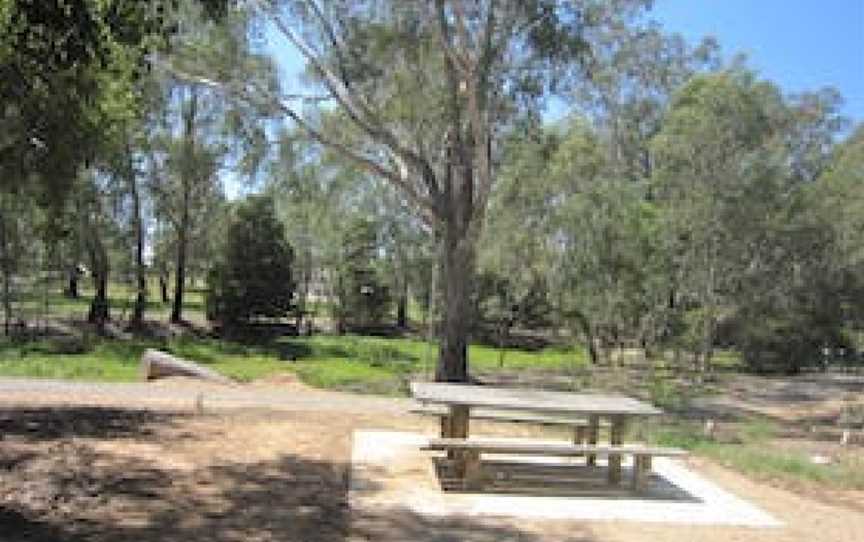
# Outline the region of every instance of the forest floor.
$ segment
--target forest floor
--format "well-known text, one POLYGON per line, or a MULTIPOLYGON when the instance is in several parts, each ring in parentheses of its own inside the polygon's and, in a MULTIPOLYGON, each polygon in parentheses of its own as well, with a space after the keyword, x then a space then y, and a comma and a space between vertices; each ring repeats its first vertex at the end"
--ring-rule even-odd
MULTIPOLYGON (((723 459, 699 453, 687 460, 688 466, 724 488, 766 510, 785 525, 779 528, 765 529, 610 522, 571 522, 482 520, 475 517, 425 518, 403 510, 382 510, 357 516, 349 509, 347 498, 352 432, 373 428, 434 433, 432 422, 407 414, 408 401, 310 389, 289 376, 228 388, 175 379, 151 384, 93 384, 7 379, 0 382, 0 541, 45 542, 112 541, 356 541, 360 540, 425 541, 681 541, 858 541, 864 518, 864 491, 802 478, 794 482, 757 473, 742 474, 724 466, 723 459)), ((783 446, 800 446, 833 462, 863 456, 862 448, 814 437, 812 431, 785 431, 833 415, 861 397, 861 380, 763 379, 744 377, 731 382, 727 393, 717 394, 699 408, 717 418, 718 438, 724 439, 737 411, 760 410, 784 430, 764 437, 783 446)), ((500 431, 502 426, 486 425, 479 430, 500 431)))

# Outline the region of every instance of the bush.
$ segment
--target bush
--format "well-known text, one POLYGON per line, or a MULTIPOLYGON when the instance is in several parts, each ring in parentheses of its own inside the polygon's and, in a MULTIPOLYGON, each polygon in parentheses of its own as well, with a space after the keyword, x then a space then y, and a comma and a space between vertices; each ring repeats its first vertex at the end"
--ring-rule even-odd
POLYGON ((343 235, 341 257, 337 278, 337 303, 334 308, 335 316, 340 328, 358 329, 380 325, 386 316, 390 314, 392 306, 392 294, 382 278, 378 265, 378 234, 375 222, 361 218, 352 221, 343 235))
POLYGON ((292 309, 292 302, 294 287, 291 270, 294 252, 285 237, 283 226, 276 218, 272 200, 263 196, 254 196, 241 203, 234 209, 226 233, 226 238, 208 275, 209 290, 206 299, 207 317, 229 327, 249 322, 258 317, 280 318, 288 315, 292 309))

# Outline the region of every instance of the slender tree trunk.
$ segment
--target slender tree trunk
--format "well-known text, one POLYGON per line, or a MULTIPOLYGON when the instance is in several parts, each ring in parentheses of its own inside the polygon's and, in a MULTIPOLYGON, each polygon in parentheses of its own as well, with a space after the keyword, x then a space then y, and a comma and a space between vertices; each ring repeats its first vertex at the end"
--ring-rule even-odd
POLYGON ((3 287, 4 336, 9 336, 12 316, 11 293, 12 261, 12 257, 10 253, 10 248, 8 228, 8 212, 7 197, 2 197, 2 209, 0 209, 0 242, 0 250, 2 250, 2 260, 0 263, 2 267, 3 287))
POLYGON ((78 265, 76 264, 70 268, 68 278, 68 284, 66 294, 69 298, 74 299, 79 299, 79 293, 78 282, 79 278, 78 265))
POLYGON ((162 303, 167 303, 170 301, 168 293, 168 276, 166 271, 161 271, 159 277, 159 281, 161 297, 162 303))
POLYGON ((190 208, 193 177, 198 174, 192 161, 195 153, 195 123, 197 115, 197 91, 193 86, 190 90, 189 106, 184 115, 184 145, 186 154, 181 172, 182 198, 178 231, 174 297, 170 321, 174 323, 182 323, 183 300, 186 275, 186 265, 188 236, 190 225, 190 208))
POLYGON ((89 248, 95 293, 91 303, 88 315, 88 321, 97 324, 101 330, 105 322, 110 319, 110 313, 107 292, 108 275, 109 274, 107 254, 100 238, 94 228, 91 228, 91 238, 89 244, 89 248))
POLYGON ((298 335, 303 335, 304 321, 309 322, 310 316, 310 311, 308 310, 309 292, 311 283, 312 267, 312 255, 309 246, 310 235, 305 231, 303 237, 306 246, 303 250, 303 260, 301 268, 301 278, 297 292, 297 311, 295 323, 298 335))
MULTIPOLYGON (((187 234, 188 224, 188 203, 184 201, 184 208, 179 230, 178 234, 176 260, 175 281, 174 296, 170 321, 173 323, 182 323, 182 314, 184 290, 186 274, 187 234)), ((188 199, 184 195, 184 200, 188 199)))
POLYGON ((132 200, 132 219, 136 240, 136 250, 135 254, 137 293, 131 320, 133 326, 139 326, 143 320, 146 306, 147 293, 144 258, 144 230, 141 212, 141 202, 137 179, 132 162, 131 149, 127 148, 129 164, 128 172, 127 170, 130 193, 132 200))
POLYGON ((88 319, 91 323, 95 323, 101 327, 106 321, 110 319, 110 314, 107 293, 107 285, 108 275, 107 270, 100 270, 94 273, 93 277, 95 293, 89 310, 88 319))
POLYGON ((400 286, 400 291, 397 303, 397 320, 396 324, 399 329, 407 329, 407 317, 408 295, 408 284, 407 277, 403 275, 400 286))
POLYGON ((499 368, 503 368, 505 363, 506 349, 507 342, 509 339, 510 324, 505 318, 499 324, 498 337, 499 359, 499 368))

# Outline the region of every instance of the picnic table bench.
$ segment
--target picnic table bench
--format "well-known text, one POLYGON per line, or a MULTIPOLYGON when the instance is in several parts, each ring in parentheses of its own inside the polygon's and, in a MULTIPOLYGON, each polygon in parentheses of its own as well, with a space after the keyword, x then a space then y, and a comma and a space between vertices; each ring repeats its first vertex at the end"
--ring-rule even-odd
POLYGON ((641 445, 599 445, 571 444, 554 441, 527 441, 520 439, 487 439, 483 438, 461 439, 438 438, 430 440, 422 449, 433 451, 445 451, 456 450, 464 452, 458 475, 463 479, 466 488, 480 488, 488 479, 481 469, 481 453, 534 455, 564 457, 584 456, 590 454, 603 457, 629 455, 634 457, 634 467, 632 473, 632 486, 634 490, 642 489, 647 474, 651 469, 652 457, 657 456, 672 457, 686 455, 683 450, 661 447, 649 447, 641 445))
POLYGON ((661 414, 660 410, 636 399, 614 395, 556 392, 460 384, 415 382, 411 384, 412 396, 424 406, 415 410, 421 414, 438 416, 440 420, 440 438, 431 440, 423 449, 445 451, 453 462, 457 474, 467 488, 477 488, 484 481, 480 467, 481 453, 557 456, 585 456, 587 466, 594 466, 598 457, 606 457, 608 461, 607 479, 611 485, 619 484, 621 477, 621 460, 623 456, 632 456, 634 460, 633 486, 638 490, 651 466, 651 456, 683 456, 683 451, 677 449, 623 444, 623 437, 627 426, 633 418, 661 414), (469 438, 470 418, 573 426, 575 435, 572 443, 497 439, 469 438), (601 419, 606 420, 610 429, 608 445, 598 444, 601 419))

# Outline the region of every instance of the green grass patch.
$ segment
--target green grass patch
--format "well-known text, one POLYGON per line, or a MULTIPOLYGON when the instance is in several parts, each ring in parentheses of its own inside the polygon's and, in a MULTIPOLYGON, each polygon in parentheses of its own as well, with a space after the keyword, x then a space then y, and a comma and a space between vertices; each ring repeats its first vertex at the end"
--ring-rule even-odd
POLYGON ((45 341, 21 345, 4 344, 0 349, 0 373, 4 376, 33 377, 72 380, 82 380, 116 382, 136 380, 139 376, 138 359, 143 348, 121 343, 102 343, 88 346, 86 352, 74 354, 59 354, 54 351, 55 346, 45 341))
POLYGON ((352 389, 358 391, 373 391, 385 384, 391 384, 393 380, 393 373, 385 368, 372 366, 366 363, 354 361, 335 359, 328 360, 311 360, 297 364, 295 370, 302 381, 310 385, 322 388, 337 389, 352 389))
POLYGON ((762 479, 796 482, 804 481, 844 489, 864 489, 864 472, 859 465, 854 465, 850 462, 838 461, 828 464, 817 464, 812 461, 809 455, 799 451, 787 451, 759 444, 725 445, 714 444, 698 447, 697 452, 755 478, 762 479))
POLYGON ((700 426, 693 423, 682 423, 659 426, 643 431, 641 437, 654 444, 681 448, 708 458, 756 479, 796 483, 806 482, 844 489, 864 489, 864 465, 841 457, 828 464, 814 463, 807 452, 783 447, 782 443, 774 441, 778 431, 777 426, 769 421, 755 418, 738 424, 733 437, 725 436, 735 442, 719 442, 705 436, 700 426))
MULTIPOLYGON (((437 345, 414 339, 369 337, 352 335, 340 336, 322 336, 284 339, 279 343, 296 353, 296 370, 302 380, 311 385, 328 388, 362 390, 364 385, 373 390, 381 389, 383 381, 390 381, 385 393, 392 393, 394 389, 404 389, 404 381, 414 375, 433 375, 437 359, 437 345)), ((469 348, 469 360, 471 372, 485 374, 501 371, 557 371, 564 372, 587 365, 585 354, 578 350, 559 349, 551 348, 538 351, 506 350, 502 368, 499 350, 486 346, 472 344, 469 348)))
MULTIPOLYGON (((147 348, 161 348, 175 355, 195 361, 240 381, 249 381, 285 371, 294 371, 304 383, 317 387, 390 394, 407 392, 405 383, 413 377, 433 375, 437 358, 437 345, 414 339, 392 339, 347 335, 284 338, 270 345, 248 345, 216 339, 180 338, 163 343, 138 340, 83 340, 70 351, 68 345, 58 348, 57 344, 43 341, 18 344, 0 344, 0 375, 100 381, 133 381, 139 378, 138 365, 141 354, 147 348)), ((505 353, 503 371, 567 371, 586 364, 584 352, 551 348, 533 352, 509 349, 505 353)), ((498 350, 485 346, 471 345, 469 352, 471 371, 486 374, 502 370, 498 350)))

